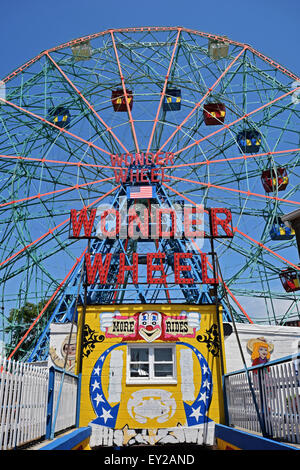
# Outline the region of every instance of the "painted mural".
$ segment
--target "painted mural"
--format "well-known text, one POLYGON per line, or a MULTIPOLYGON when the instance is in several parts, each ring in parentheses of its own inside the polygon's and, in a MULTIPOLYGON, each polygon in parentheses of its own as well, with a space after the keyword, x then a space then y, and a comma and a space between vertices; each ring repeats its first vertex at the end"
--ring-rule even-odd
POLYGON ((117 309, 112 306, 88 306, 85 313, 85 323, 83 327, 82 366, 81 426, 91 425, 94 431, 91 441, 98 445, 131 445, 135 443, 149 443, 182 442, 183 436, 187 435, 183 442, 199 441, 206 428, 206 435, 211 434, 214 422, 220 422, 223 416, 222 401, 217 399, 221 389, 221 344, 223 340, 218 333, 218 321, 215 306, 173 305, 121 305, 117 309))
POLYGON ((263 336, 258 338, 254 338, 250 339, 247 343, 247 351, 251 354, 252 366, 258 365, 265 364, 269 361, 272 353, 274 349, 274 345, 269 341, 267 341, 263 336))
POLYGON ((68 324, 51 324, 50 331, 50 342, 49 353, 48 366, 50 367, 53 365, 59 368, 65 369, 68 372, 74 373, 75 371, 76 350, 77 340, 77 329, 76 324, 72 326, 69 322, 68 324))

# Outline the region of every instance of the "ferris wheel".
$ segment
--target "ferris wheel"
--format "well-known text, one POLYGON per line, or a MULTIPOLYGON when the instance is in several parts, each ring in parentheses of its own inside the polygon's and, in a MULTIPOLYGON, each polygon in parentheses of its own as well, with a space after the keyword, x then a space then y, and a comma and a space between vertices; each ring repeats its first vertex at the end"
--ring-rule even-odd
MULTIPOLYGON (((299 318, 299 273, 297 245, 294 231, 282 222, 282 216, 299 208, 299 168, 300 164, 299 119, 300 113, 299 78, 281 65, 245 44, 220 36, 177 27, 142 27, 110 30, 73 40, 43 52, 6 77, 1 84, 0 107, 0 148, 1 183, 0 202, 1 252, 0 263, 3 330, 20 326, 14 314, 27 303, 54 301, 68 289, 77 287, 69 281, 80 269, 87 241, 69 238, 70 209, 94 208, 101 203, 116 204, 125 185, 115 179, 116 166, 110 156, 141 155, 173 155, 159 167, 167 177, 157 185, 158 202, 200 204, 206 208, 221 207, 231 210, 234 238, 220 239, 215 245, 224 283, 218 287, 220 298, 226 291, 238 321, 284 324, 287 320, 299 318)), ((129 284, 115 289, 113 300, 117 303, 125 300, 155 302, 159 298, 156 290, 140 285, 136 298, 129 284)), ((166 300, 172 302, 172 293, 166 300)))

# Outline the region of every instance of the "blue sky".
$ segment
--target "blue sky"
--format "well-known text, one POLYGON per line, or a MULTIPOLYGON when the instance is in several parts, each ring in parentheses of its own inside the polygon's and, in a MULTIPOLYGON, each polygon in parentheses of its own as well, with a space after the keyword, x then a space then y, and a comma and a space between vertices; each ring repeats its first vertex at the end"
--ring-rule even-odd
POLYGON ((230 39, 249 44, 259 51, 272 58, 299 76, 300 72, 299 59, 299 30, 300 4, 299 0, 229 0, 225 1, 219 0, 146 0, 84 0, 61 0, 57 1, 41 0, 15 0, 13 1, 3 1, 0 10, 1 25, 0 32, 1 45, 0 80, 4 77, 42 51, 75 38, 113 28, 140 26, 181 26, 209 33, 227 35, 230 39))

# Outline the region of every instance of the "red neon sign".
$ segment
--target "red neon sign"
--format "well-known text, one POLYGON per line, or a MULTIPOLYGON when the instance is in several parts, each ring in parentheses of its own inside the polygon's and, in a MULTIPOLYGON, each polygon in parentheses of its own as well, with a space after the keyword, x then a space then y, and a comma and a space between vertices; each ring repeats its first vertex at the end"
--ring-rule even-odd
MULTIPOLYGON (((176 237, 176 233, 178 226, 178 216, 177 209, 170 207, 166 208, 162 207, 155 208, 155 211, 151 210, 140 204, 138 211, 134 205, 130 207, 127 214, 126 223, 127 234, 125 238, 135 238, 137 228, 145 238, 169 238, 176 237), (164 228, 162 220, 164 215, 168 215, 171 222, 169 226, 164 228), (151 222, 155 226, 154 235, 149 229, 151 222)), ((185 238, 223 238, 232 238, 234 235, 232 224, 232 215, 230 210, 225 208, 212 208, 205 211, 200 205, 196 207, 184 207, 182 214, 184 233, 185 238), (210 222, 211 232, 210 234, 204 232, 203 227, 203 212, 208 212, 210 222)), ((72 209, 70 219, 71 223, 70 234, 70 238, 117 238, 121 231, 122 221, 122 215, 120 211, 114 208, 106 209, 101 213, 99 226, 101 230, 101 237, 96 234, 96 217, 97 209, 92 209, 89 213, 85 207, 79 211, 72 209), (106 223, 109 218, 110 222, 110 231, 106 227, 106 223)))
MULTIPOLYGON (((86 275, 86 280, 87 284, 95 284, 93 283, 107 284, 108 274, 112 264, 112 254, 110 253, 105 256, 105 260, 103 260, 103 256, 100 252, 93 255, 85 253, 86 275), (95 259, 92 261, 92 256, 95 259)), ((147 284, 167 284, 167 279, 163 263, 166 257, 165 253, 147 253, 146 257, 147 261, 147 284), (155 273, 160 273, 160 277, 155 277, 155 273), (158 264, 154 264, 155 260, 158 260, 158 264)), ((174 253, 173 257, 174 267, 174 278, 175 284, 187 284, 191 285, 195 283, 194 278, 190 276, 191 272, 191 265, 184 265, 179 261, 188 259, 193 260, 194 253, 174 253), (181 273, 186 273, 188 277, 183 277, 181 273)), ((131 270, 133 284, 139 284, 138 259, 138 253, 132 254, 132 264, 126 264, 126 256, 123 252, 118 255, 117 266, 118 264, 117 284, 125 284, 125 273, 131 270)), ((209 278, 207 273, 208 269, 208 257, 206 253, 201 253, 202 279, 202 284, 214 284, 218 283, 218 278, 209 278)))

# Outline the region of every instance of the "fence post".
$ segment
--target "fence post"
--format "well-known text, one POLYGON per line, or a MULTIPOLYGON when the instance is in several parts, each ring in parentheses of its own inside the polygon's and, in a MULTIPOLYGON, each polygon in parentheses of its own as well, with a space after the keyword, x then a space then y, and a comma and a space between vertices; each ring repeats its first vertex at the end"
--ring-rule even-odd
POLYGON ((267 391, 266 385, 265 376, 267 369, 265 366, 258 369, 259 392, 260 395, 261 409, 262 425, 263 423, 262 433, 264 437, 269 438, 273 438, 272 426, 271 429, 271 433, 267 431, 267 422, 266 424, 267 411, 266 406, 267 408, 267 401, 266 397, 267 391))
POLYGON ((81 390, 81 380, 82 376, 80 372, 78 375, 77 390, 77 394, 76 411, 76 420, 75 424, 76 428, 79 427, 80 409, 81 390))
POLYGON ((223 386, 223 395, 224 407, 224 411, 225 425, 228 426, 229 426, 229 419, 228 402, 226 388, 226 378, 224 374, 222 378, 223 386))
POLYGON ((53 366, 49 368, 49 372, 48 393, 47 412, 46 431, 46 439, 50 439, 51 433, 53 414, 54 393, 55 372, 55 370, 53 366))
POLYGON ((259 394, 260 401, 261 407, 261 430, 264 437, 267 437, 265 416, 264 403, 263 391, 262 384, 262 375, 264 372, 264 368, 259 368, 257 371, 258 376, 259 394))

